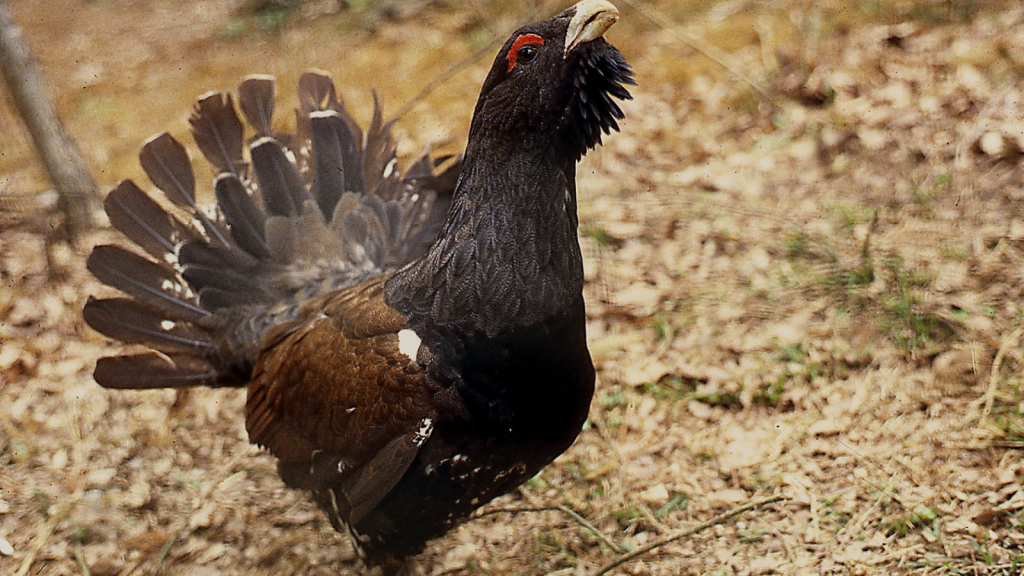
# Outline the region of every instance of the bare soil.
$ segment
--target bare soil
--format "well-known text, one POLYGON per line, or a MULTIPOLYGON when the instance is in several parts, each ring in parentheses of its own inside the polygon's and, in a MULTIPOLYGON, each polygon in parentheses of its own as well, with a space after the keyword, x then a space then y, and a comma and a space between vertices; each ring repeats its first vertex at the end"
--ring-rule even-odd
MULTIPOLYGON (((658 2, 620 2, 622 20, 608 35, 634 65, 639 83, 622 127, 578 169, 591 348, 598 371, 598 388, 587 428, 569 451, 521 489, 488 505, 481 516, 432 543, 415 564, 414 574, 593 574, 620 556, 745 504, 774 496, 781 498, 656 547, 611 570, 612 574, 1024 574, 1024 307, 1024 6, 1013 1, 658 2)), ((59 221, 10 199, 46 186, 10 101, 0 105, 0 530, 0 573, 60 575, 356 574, 361 570, 346 536, 337 534, 304 495, 284 488, 271 458, 248 444, 242 420, 242 391, 138 392, 103 391, 90 377, 93 363, 117 347, 84 326, 79 312, 86 296, 103 291, 83 268, 89 248, 114 236, 101 230, 72 247, 48 240, 59 221)), ((127 176, 145 183, 134 157, 145 138, 165 128, 184 140, 191 99, 210 89, 230 89, 248 73, 275 73, 282 99, 277 121, 287 128, 295 78, 308 67, 329 70, 360 118, 368 118, 372 87, 394 112, 447 70, 458 68, 397 122, 401 155, 411 157, 433 142, 437 151, 456 151, 463 145, 475 94, 497 46, 524 15, 547 16, 563 6, 520 2, 406 2, 387 13, 376 3, 346 11, 336 2, 307 2, 295 11, 251 13, 241 1, 106 0, 75 4, 18 0, 12 3, 72 132, 105 190, 127 176)))

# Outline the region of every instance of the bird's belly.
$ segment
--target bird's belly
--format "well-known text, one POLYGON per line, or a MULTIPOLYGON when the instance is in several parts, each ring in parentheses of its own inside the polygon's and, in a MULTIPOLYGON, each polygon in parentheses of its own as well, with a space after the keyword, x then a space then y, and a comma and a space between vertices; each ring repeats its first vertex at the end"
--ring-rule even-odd
POLYGON ((560 431, 556 438, 548 442, 504 436, 481 436, 469 435, 453 438, 441 424, 403 478, 373 512, 354 528, 365 553, 372 558, 376 549, 385 554, 411 555, 421 551, 425 542, 445 533, 492 499, 512 490, 536 474, 565 450, 578 434, 580 426, 573 424, 574 431, 560 431))

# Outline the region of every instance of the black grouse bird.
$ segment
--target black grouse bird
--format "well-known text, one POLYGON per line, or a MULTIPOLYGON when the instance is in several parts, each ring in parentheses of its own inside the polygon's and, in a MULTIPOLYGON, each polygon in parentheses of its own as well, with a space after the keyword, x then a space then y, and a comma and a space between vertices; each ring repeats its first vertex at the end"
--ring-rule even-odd
POLYGON ((624 116, 613 98, 628 99, 634 76, 621 54, 601 37, 617 19, 617 10, 605 0, 584 0, 554 17, 518 29, 502 47, 481 89, 463 158, 420 159, 400 174, 391 135, 378 107, 365 135, 345 109, 329 77, 311 72, 300 78, 296 134, 273 130, 273 79, 253 76, 241 83, 237 103, 256 134, 247 142, 231 96, 215 92, 200 98, 189 121, 197 144, 217 172, 215 209, 196 207, 194 175, 185 148, 165 132, 147 142, 140 155, 142 167, 173 207, 156 202, 129 180, 121 183, 104 201, 111 224, 151 257, 113 245, 96 247, 87 264, 94 275, 127 297, 88 300, 83 315, 90 326, 111 338, 149 348, 99 360, 94 376, 103 387, 124 389, 247 386, 246 425, 251 440, 276 455, 285 484, 310 491, 337 530, 347 526, 369 563, 394 567, 471 514, 478 507, 529 479, 574 442, 588 413, 595 377, 586 342, 582 259, 577 237, 575 165, 624 116))

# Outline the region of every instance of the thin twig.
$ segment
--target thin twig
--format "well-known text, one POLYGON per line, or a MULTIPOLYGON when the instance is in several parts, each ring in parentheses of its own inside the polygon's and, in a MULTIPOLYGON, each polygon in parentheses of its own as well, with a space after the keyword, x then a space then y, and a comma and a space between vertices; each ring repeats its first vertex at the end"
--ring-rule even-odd
POLYGON ((1024 333, 1024 329, 1018 328, 1007 338, 1002 342, 993 361, 989 377, 988 388, 983 396, 984 402, 984 406, 978 422, 979 427, 984 426, 993 408, 998 382, 1000 368, 1005 356, 1009 351, 1012 345, 1018 342, 1024 333))
MULTIPOLYGON (((845 543, 851 538, 861 534, 861 528, 868 518, 881 503, 884 496, 892 496, 885 486, 877 486, 865 480, 865 482, 875 490, 876 497, 873 499, 872 504, 857 515, 849 522, 845 523, 843 527, 833 536, 833 540, 840 543, 845 543)), ((889 483, 897 481, 895 473, 889 475, 889 483)), ((899 503, 905 507, 907 506, 901 502, 899 503)))
POLYGON ((556 506, 529 506, 525 507, 509 507, 493 508, 481 511, 475 514, 470 520, 477 520, 492 515, 502 513, 510 513, 512 514, 534 512, 557 511, 559 510, 556 506))
POLYGON ((564 505, 558 505, 557 508, 573 519, 578 523, 583 526, 604 544, 617 553, 624 553, 625 549, 605 536, 600 530, 576 512, 564 505))
POLYGON ((665 525, 661 522, 652 510, 646 504, 639 504, 638 507, 645 520, 652 525, 659 536, 669 531, 665 525))
POLYGON ((897 556, 904 557, 908 554, 924 548, 925 544, 919 544, 882 554, 873 558, 867 562, 869 565, 876 566, 884 563, 897 556))
MULTIPOLYGON (((152 562, 155 572, 164 561, 172 546, 180 537, 184 532, 188 525, 188 522, 179 522, 179 526, 164 543, 155 557, 152 562)), ((190 520, 192 516, 190 514, 187 519, 190 520)))
POLYGON ((592 576, 602 576, 617 567, 646 553, 675 541, 698 533, 712 526, 720 524, 736 515, 752 509, 761 507, 785 499, 781 494, 751 502, 735 508, 690 528, 671 533, 667 536, 654 541, 622 556, 611 562, 592 574, 592 576))
POLYGON ((600 541, 605 545, 617 553, 624 553, 624 549, 602 533, 598 528, 567 506, 561 504, 549 506, 495 508, 483 511, 477 514, 473 518, 474 520, 498 513, 509 513, 536 512, 555 511, 562 512, 595 536, 600 541))
POLYGON ((742 71, 739 66, 733 65, 731 56, 727 53, 712 45, 692 37, 685 33, 677 23, 665 16, 655 7, 648 5, 641 8, 632 0, 621 0, 622 3, 629 6, 638 13, 660 27, 670 32, 677 40, 711 60, 754 90, 763 100, 774 108, 779 107, 774 98, 763 85, 742 71))

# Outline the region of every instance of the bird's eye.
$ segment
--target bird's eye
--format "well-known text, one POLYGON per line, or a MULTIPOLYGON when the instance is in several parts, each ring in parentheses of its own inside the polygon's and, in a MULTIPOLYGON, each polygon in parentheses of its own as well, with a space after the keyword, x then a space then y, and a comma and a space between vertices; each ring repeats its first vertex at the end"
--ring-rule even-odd
POLYGON ((527 45, 520 48, 517 53, 517 61, 520 63, 527 63, 533 60, 537 56, 538 51, 535 45, 527 45))
POLYGON ((523 34, 516 38, 509 50, 507 55, 508 63, 508 72, 511 72, 514 67, 519 63, 527 63, 535 59, 538 53, 538 46, 544 45, 545 41, 541 36, 534 34, 523 34))

